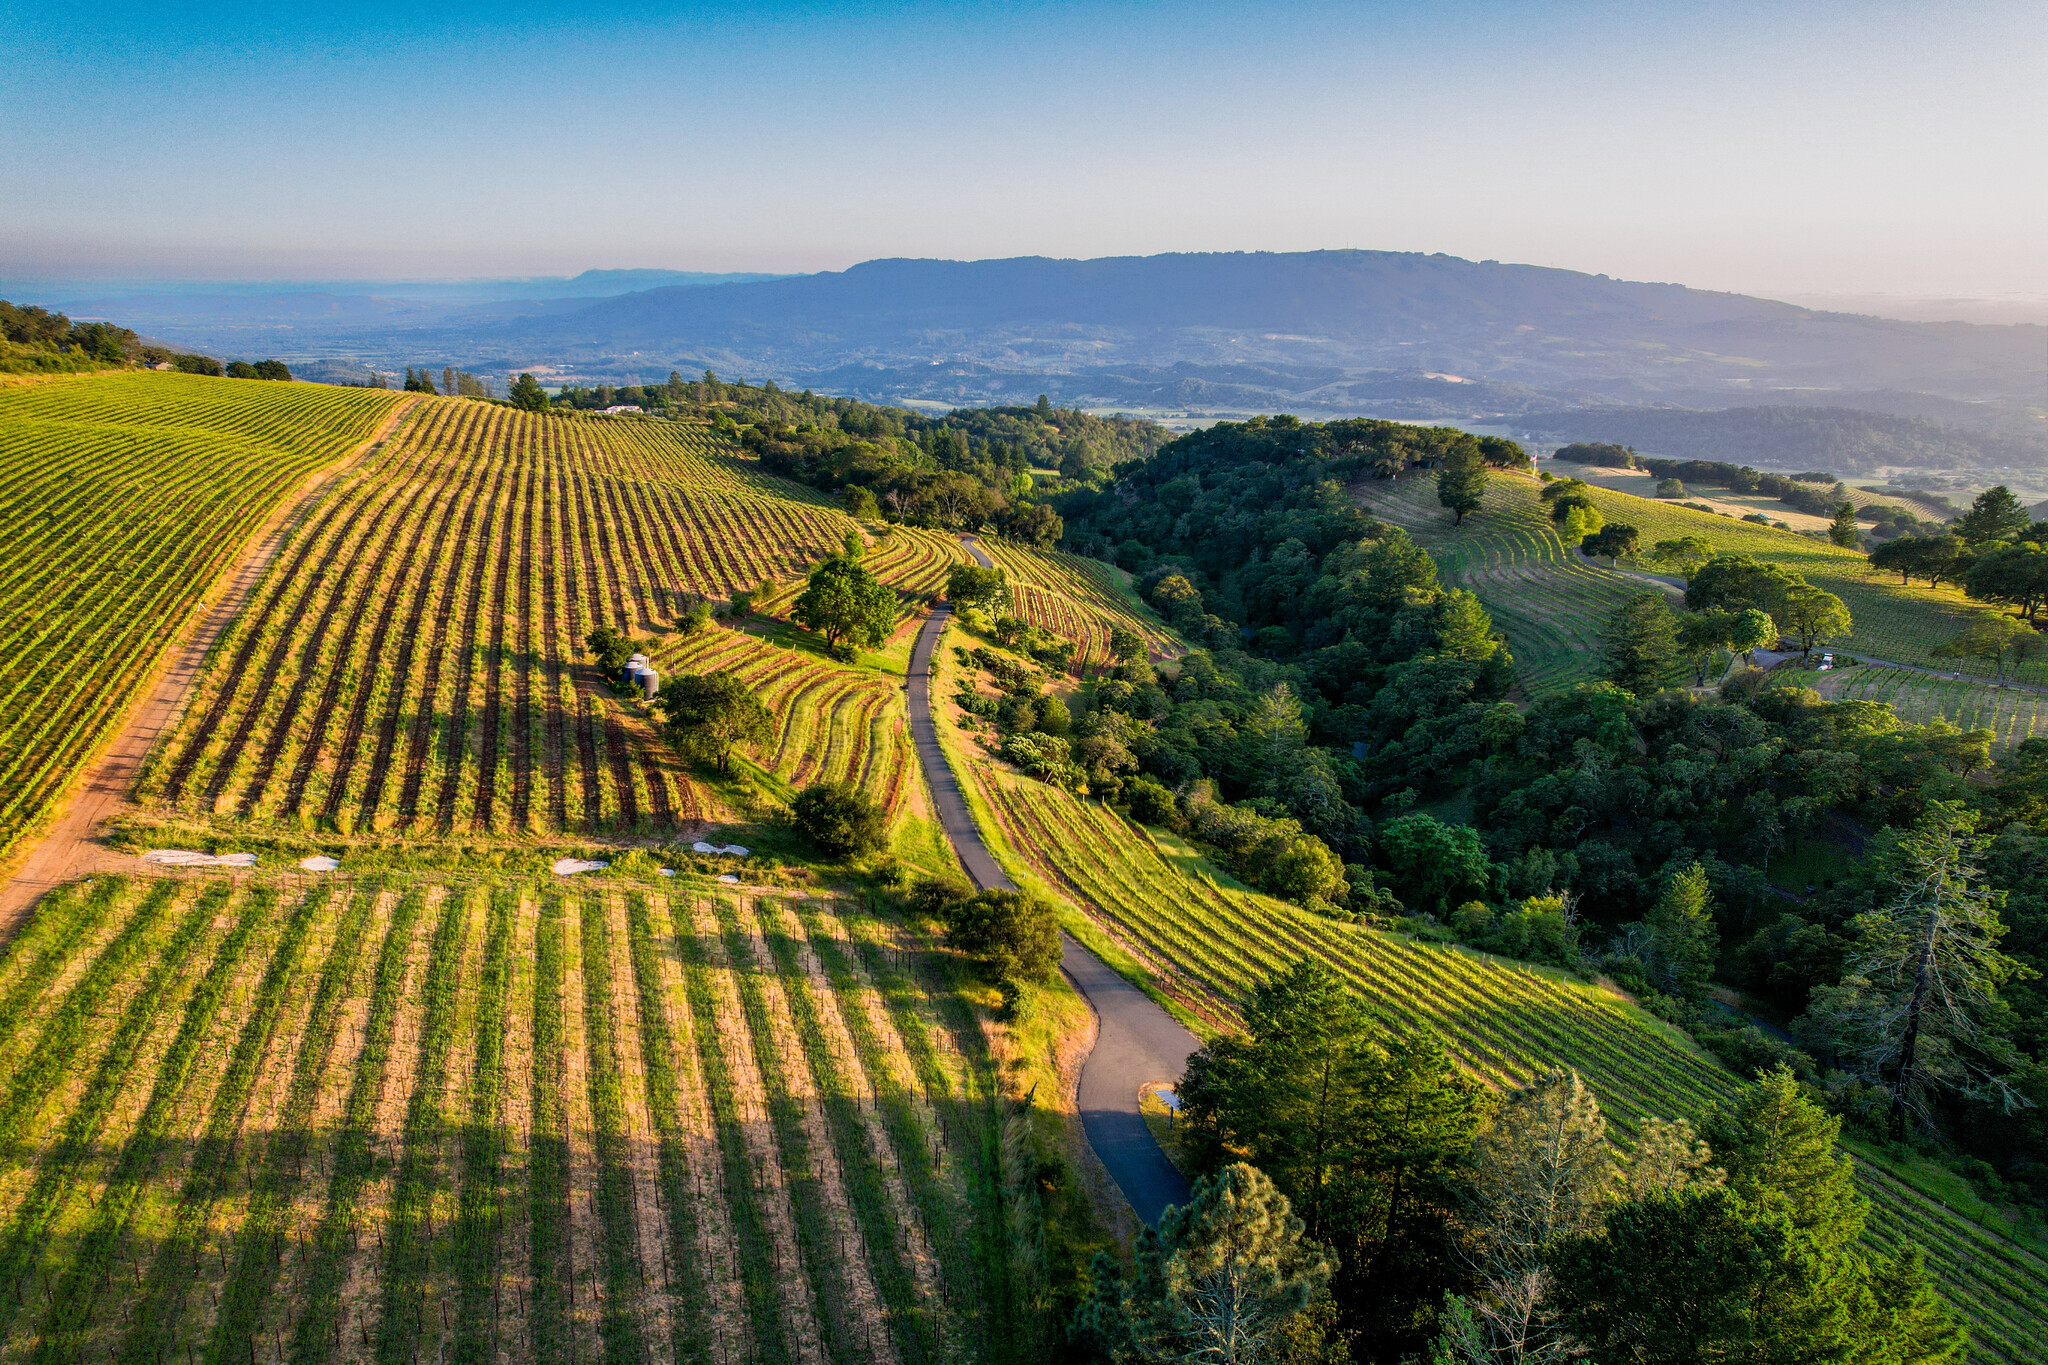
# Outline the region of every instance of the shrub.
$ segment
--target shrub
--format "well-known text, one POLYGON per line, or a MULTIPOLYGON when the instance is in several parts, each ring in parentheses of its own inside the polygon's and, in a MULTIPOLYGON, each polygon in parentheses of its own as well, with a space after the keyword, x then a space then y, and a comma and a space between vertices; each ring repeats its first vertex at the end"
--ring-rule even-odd
POLYGON ((1327 908, 1326 902, 1340 894, 1346 880, 1343 865, 1320 838, 1305 833, 1299 820, 1268 817, 1249 807, 1229 805, 1216 801, 1210 791, 1199 787, 1186 804, 1187 829, 1197 838, 1219 850, 1225 863, 1236 875, 1257 888, 1321 911, 1327 908))
POLYGON ((1057 971, 1061 952, 1057 919, 1051 905, 1034 896, 1010 890, 987 890, 951 905, 945 915, 954 944, 967 953, 990 978, 1004 982, 1050 982, 1057 971))
POLYGON ((804 789, 791 805, 797 827, 823 852, 832 857, 849 857, 883 848, 887 843, 886 811, 852 784, 843 782, 821 782, 804 789))
POLYGON ((1143 824, 1177 829, 1181 823, 1178 809, 1172 793, 1165 786, 1150 778, 1141 776, 1132 779, 1126 786, 1125 792, 1131 817, 1143 824))
POLYGON ((1081 793, 1087 792, 1086 774, 1071 758, 1067 739, 1027 730, 1019 730, 1006 736, 1000 751, 1003 758, 1033 777, 1081 793))
POLYGON ((912 911, 927 918, 950 922, 954 907, 967 900, 974 894, 971 886, 960 875, 947 873, 935 876, 918 877, 912 884, 906 898, 912 911))

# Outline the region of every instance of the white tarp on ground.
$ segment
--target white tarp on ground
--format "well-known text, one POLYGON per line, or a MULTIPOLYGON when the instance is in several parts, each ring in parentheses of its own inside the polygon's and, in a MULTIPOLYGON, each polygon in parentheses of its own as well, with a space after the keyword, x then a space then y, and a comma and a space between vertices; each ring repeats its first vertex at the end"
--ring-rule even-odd
POLYGON ((658 869, 659 875, 674 878, 677 874, 676 869, 663 867, 658 869))
POLYGON ((563 858, 553 861, 552 870, 557 875, 574 875, 608 868, 610 862, 570 858, 563 858))
POLYGON ((340 867, 339 860, 326 855, 314 855, 301 859, 297 866, 303 870, 318 872, 335 871, 340 867))
POLYGON ((702 854, 725 855, 747 858, 751 852, 745 846, 735 845, 715 845, 701 840, 692 845, 693 851, 702 854))
POLYGON ((145 863, 185 867, 252 867, 258 864, 257 854, 245 852, 211 855, 196 851, 179 849, 159 849, 146 852, 140 856, 145 863))
POLYGON ((727 884, 738 885, 740 880, 737 876, 730 874, 721 874, 716 878, 719 882, 727 884))

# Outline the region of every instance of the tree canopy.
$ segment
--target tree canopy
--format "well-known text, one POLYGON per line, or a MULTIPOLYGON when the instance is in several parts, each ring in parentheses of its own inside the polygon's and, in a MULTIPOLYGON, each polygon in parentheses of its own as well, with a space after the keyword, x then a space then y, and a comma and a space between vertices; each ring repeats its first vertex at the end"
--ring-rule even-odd
POLYGON ((793 618, 807 628, 823 635, 829 647, 839 653, 841 645, 874 647, 881 644, 894 624, 897 605, 896 593, 857 562, 843 556, 830 557, 812 568, 805 591, 797 598, 791 610, 793 618))
POLYGON ((713 764, 721 774, 730 774, 732 753, 737 749, 764 744, 776 737, 774 718, 752 688, 730 673, 703 675, 679 675, 667 681, 654 703, 665 717, 665 731, 679 752, 697 761, 713 764))

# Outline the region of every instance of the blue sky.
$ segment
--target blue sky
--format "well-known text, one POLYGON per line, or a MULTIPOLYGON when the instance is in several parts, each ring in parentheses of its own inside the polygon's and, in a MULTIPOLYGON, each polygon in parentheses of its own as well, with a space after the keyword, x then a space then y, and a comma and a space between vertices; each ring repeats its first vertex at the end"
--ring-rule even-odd
POLYGON ((0 273, 244 278, 569 273, 592 267, 810 271, 883 255, 972 257, 1355 246, 1447 252, 1749 291, 2048 292, 2048 6, 2035 3, 1620 3, 797 5, 151 5, 0 0, 0 273))

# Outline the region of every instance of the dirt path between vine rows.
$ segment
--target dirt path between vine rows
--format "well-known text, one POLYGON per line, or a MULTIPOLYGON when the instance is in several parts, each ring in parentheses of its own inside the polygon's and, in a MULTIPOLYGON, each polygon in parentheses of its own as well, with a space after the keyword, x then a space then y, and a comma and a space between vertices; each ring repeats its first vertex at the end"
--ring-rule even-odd
POLYGON ((208 654, 246 602, 291 535, 300 529, 318 498, 342 474, 382 447, 418 399, 405 399, 396 404, 377 428, 347 454, 310 473, 280 502, 206 594, 214 598, 182 641, 174 641, 160 656, 143 699, 133 706, 82 782, 59 802, 51 829, 29 851, 0 890, 0 946, 12 940, 33 904, 50 889, 88 873, 133 865, 98 842, 103 825, 128 807, 132 788, 155 743, 180 715, 184 702, 197 685, 208 654))
MULTIPOLYGON (((1084 1132, 1098 1158, 1139 1217, 1154 1226, 1166 1208, 1187 1200, 1190 1186, 1165 1155, 1142 1118, 1139 1101, 1141 1086, 1178 1082, 1199 1041, 1161 1007, 1070 936, 1062 934, 1062 968, 1098 1017, 1097 1041, 1082 1065, 1078 1098, 1084 1132)), ((932 793, 935 813, 969 876, 980 889, 1016 889, 986 847, 940 744, 931 711, 930 680, 932 654, 951 613, 942 603, 927 618, 916 639, 908 672, 909 714, 917 755, 932 793)), ((994 565, 977 543, 965 537, 961 542, 984 568, 994 565)))

